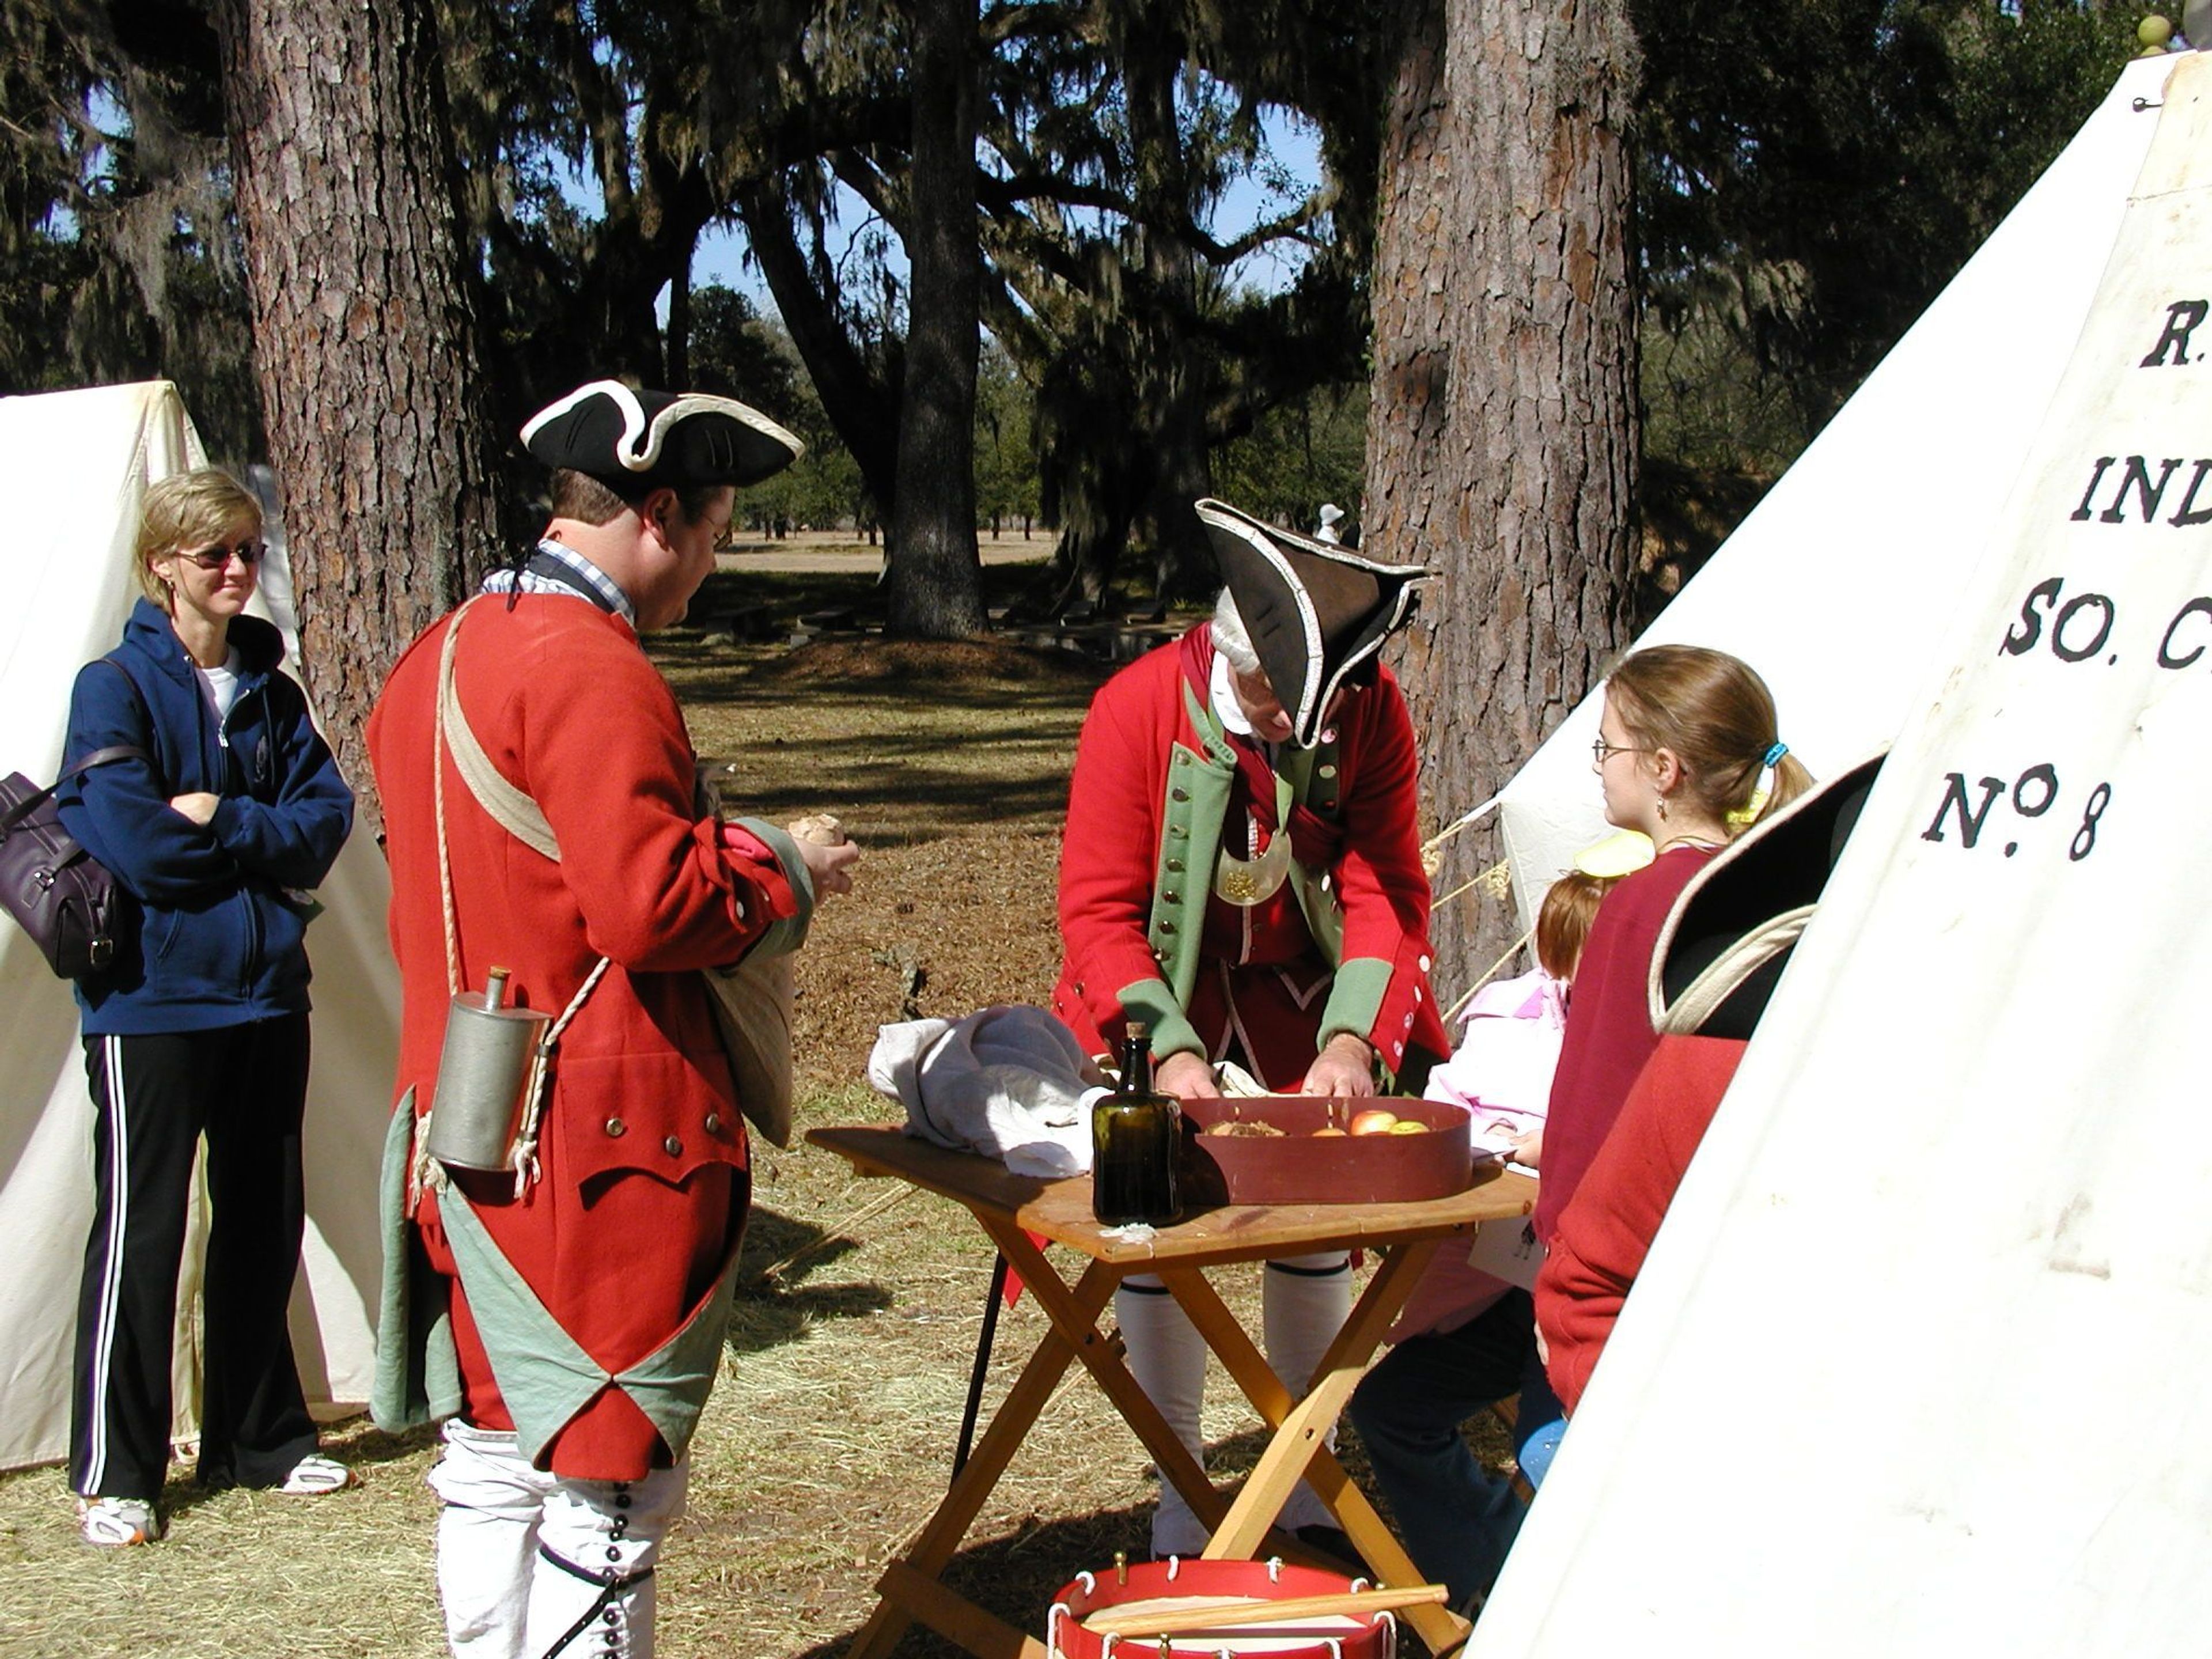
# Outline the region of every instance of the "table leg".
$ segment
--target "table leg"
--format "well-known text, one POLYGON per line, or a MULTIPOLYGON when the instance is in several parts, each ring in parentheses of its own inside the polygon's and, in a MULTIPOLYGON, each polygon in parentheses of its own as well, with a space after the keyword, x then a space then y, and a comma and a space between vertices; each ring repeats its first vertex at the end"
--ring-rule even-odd
MULTIPOLYGON (((846 1659, 880 1659, 890 1650, 915 1617, 934 1612, 929 1599, 910 1595, 912 1574, 934 1584, 1077 1353, 1056 1328, 1040 1342, 941 1503, 896 1564, 878 1583, 881 1600, 848 1650, 846 1659)), ((1010 1256, 1036 1292, 1048 1282, 1073 1315, 1092 1323, 1110 1295, 1118 1273, 1094 1261, 1071 1293, 1018 1229, 1015 1233, 1035 1262, 1010 1256)))
MULTIPOLYGON (((1226 1516, 1229 1504, 1146 1394, 1121 1358, 1120 1341, 1108 1342, 1096 1328, 1099 1309, 1070 1297, 1035 1244, 1022 1230, 978 1217, 1015 1268, 1031 1286, 1058 1334, 1087 1369, 1152 1455, 1164 1481, 1172 1481, 1210 1532, 1226 1516)), ((1116 1282, 1129 1268, 1117 1269, 1116 1282)))
MULTIPOLYGON (((1389 1528, 1328 1449, 1326 1438, 1371 1357, 1443 1239, 1412 1240, 1391 1249, 1318 1366, 1304 1398, 1295 1401, 1202 1274, 1193 1269, 1167 1271, 1163 1277, 1246 1396, 1276 1431, 1204 1553, 1206 1559, 1249 1559, 1262 1544, 1276 1515, 1302 1476, 1311 1483, 1382 1584, 1399 1588, 1425 1582, 1389 1528)), ((1405 1610, 1403 1616, 1436 1653, 1464 1641, 1469 1626, 1446 1608, 1434 1605, 1405 1610)))

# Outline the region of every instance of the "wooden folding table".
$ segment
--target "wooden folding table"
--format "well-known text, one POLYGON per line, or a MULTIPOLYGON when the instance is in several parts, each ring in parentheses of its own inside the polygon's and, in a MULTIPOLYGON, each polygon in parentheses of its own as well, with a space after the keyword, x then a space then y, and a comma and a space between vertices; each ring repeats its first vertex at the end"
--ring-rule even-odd
MULTIPOLYGON (((983 1659, 1045 1659, 1044 1645, 953 1593, 939 1578, 1072 1361, 1080 1361, 1212 1534, 1206 1559, 1254 1558, 1274 1516, 1300 1478, 1309 1480, 1384 1586, 1422 1582, 1395 1537, 1328 1450, 1325 1439, 1375 1351, 1441 1242, 1467 1236, 1483 1221, 1524 1216, 1534 1207, 1535 1182, 1510 1172, 1487 1172, 1465 1194, 1417 1203, 1225 1206, 1198 1213, 1141 1243, 1107 1235, 1091 1214, 1088 1178, 1048 1182, 1014 1176, 994 1160, 935 1147, 893 1127, 810 1130, 807 1139, 847 1159, 863 1176, 897 1177, 964 1206, 1031 1291, 1052 1322, 934 1514, 877 1584, 882 1596, 847 1659, 882 1659, 917 1619, 983 1659), (1143 1273, 1159 1275, 1273 1434, 1233 1502, 1212 1486, 1123 1364, 1118 1334, 1109 1340, 1097 1323, 1121 1279, 1143 1273), (1215 1266, 1340 1248, 1377 1251, 1382 1260, 1302 1398, 1291 1397, 1204 1275, 1215 1266), (1073 1283, 1056 1270, 1030 1235, 1069 1247, 1087 1261, 1073 1283)), ((1451 1612, 1431 1605, 1404 1615, 1434 1652, 1458 1644, 1468 1627, 1451 1612)))

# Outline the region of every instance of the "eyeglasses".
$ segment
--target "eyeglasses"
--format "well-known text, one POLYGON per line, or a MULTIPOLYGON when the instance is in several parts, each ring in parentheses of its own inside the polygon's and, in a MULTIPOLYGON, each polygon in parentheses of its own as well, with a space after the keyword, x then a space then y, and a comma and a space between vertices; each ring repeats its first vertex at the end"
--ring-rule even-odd
POLYGON ((249 569, 257 566, 266 551, 266 544, 258 538, 248 538, 232 544, 218 544, 202 550, 179 551, 178 556, 191 560, 207 572, 219 572, 228 568, 234 557, 249 569))
POLYGON ((1592 749, 1594 764, 1601 766, 1614 754, 1650 752, 1647 747, 1611 744, 1601 737, 1593 741, 1592 749))

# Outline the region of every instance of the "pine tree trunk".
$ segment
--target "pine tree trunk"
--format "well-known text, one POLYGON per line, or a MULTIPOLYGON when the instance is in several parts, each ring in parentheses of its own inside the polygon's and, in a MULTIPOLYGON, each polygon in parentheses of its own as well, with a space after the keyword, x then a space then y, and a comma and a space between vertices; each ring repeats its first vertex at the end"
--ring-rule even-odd
POLYGON ((889 629, 895 634, 939 639, 973 636, 985 628, 975 523, 974 428, 980 333, 981 266, 974 180, 975 133, 975 9, 959 0, 912 0, 913 173, 908 246, 912 270, 910 319, 907 333, 896 489, 889 538, 889 629))
POLYGON ((496 456, 506 440, 491 421, 463 260, 436 29, 427 0, 216 0, 237 210, 245 246, 260 390, 283 510, 300 616, 306 678, 345 774, 361 796, 364 828, 379 824, 361 731, 387 670, 408 640, 459 598, 501 547, 496 456))
MULTIPOLYGON (((1424 812, 1430 831, 1489 797, 1596 681, 1621 640, 1631 568, 1638 425, 1630 153, 1624 139, 1638 58, 1623 0, 1412 0, 1384 149, 1374 291, 1374 362, 1363 548, 1372 556, 1443 567, 1399 654, 1423 752, 1424 812)), ((1458 995, 1521 932, 1504 900, 1480 888, 1437 906, 1439 994, 1458 995)), ((1488 830, 1448 842, 1436 887, 1442 901, 1499 856, 1488 830)))

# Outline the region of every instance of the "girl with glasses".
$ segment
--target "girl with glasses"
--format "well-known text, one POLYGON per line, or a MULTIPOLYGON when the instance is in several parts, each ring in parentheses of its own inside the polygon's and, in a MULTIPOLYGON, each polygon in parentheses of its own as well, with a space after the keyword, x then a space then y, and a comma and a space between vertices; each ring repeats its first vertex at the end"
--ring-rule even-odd
MULTIPOLYGON (((1647 835, 1654 846, 1654 862, 1620 881, 1600 906, 1579 965, 1544 1131, 1542 1179, 1533 1223, 1539 1240, 1548 1247, 1562 1212, 1607 1134, 1632 1085, 1659 1042, 1650 1019, 1646 985, 1658 933, 1676 897, 1717 850, 1756 820, 1806 791, 1811 776, 1779 739, 1774 702, 1765 683, 1750 666, 1726 653, 1689 646, 1660 646, 1634 653, 1620 663, 1607 683, 1594 763, 1609 823, 1647 835)), ((1538 1364, 1524 1379, 1516 1434, 1524 1474, 1538 1483, 1564 1426, 1563 1413, 1538 1364)))

